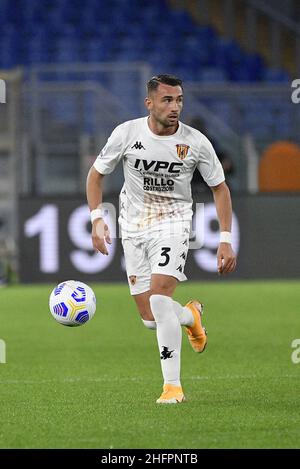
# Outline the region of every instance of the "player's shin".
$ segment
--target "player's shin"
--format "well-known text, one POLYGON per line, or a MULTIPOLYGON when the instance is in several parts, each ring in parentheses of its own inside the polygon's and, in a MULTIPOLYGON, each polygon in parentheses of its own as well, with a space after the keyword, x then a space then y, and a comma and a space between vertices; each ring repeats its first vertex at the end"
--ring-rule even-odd
POLYGON ((169 297, 162 295, 153 294, 150 298, 151 309, 157 326, 157 338, 160 354, 162 372, 165 384, 172 384, 176 386, 180 386, 180 358, 182 333, 180 324, 173 308, 173 300, 169 297))

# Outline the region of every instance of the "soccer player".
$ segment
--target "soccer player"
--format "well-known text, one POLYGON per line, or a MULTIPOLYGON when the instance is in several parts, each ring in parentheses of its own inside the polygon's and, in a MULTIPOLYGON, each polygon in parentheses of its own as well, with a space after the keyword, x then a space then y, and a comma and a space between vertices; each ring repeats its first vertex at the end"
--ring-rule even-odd
POLYGON ((194 299, 183 306, 171 298, 179 281, 187 280, 184 271, 189 244, 190 223, 192 215, 191 181, 194 170, 198 169, 213 193, 220 227, 220 242, 217 253, 216 267, 220 275, 235 271, 236 257, 231 246, 231 228, 232 212, 230 192, 225 182, 223 169, 209 140, 199 131, 180 122, 179 118, 183 105, 183 86, 181 80, 171 75, 156 75, 147 82, 147 95, 145 103, 149 116, 125 122, 115 128, 90 170, 87 179, 87 198, 91 214, 93 247, 101 253, 108 256, 107 243, 111 243, 109 228, 103 218, 102 205, 102 178, 113 171, 119 161, 123 162, 125 182, 120 194, 120 210, 119 221, 129 286, 144 324, 147 328, 156 330, 164 382, 163 391, 156 403, 182 403, 185 399, 180 379, 181 326, 185 326, 190 343, 195 352, 203 352, 207 342, 206 331, 202 324, 202 304, 194 299))

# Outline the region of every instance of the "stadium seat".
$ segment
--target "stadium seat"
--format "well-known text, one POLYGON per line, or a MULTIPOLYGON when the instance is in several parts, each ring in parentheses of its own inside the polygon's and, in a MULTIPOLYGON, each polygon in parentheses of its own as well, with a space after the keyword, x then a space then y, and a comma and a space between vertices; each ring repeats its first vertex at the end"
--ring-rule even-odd
POLYGON ((227 81, 227 77, 226 74, 222 68, 214 67, 209 67, 205 68, 202 68, 199 73, 199 77, 202 82, 211 83, 223 83, 227 81))
POLYGON ((217 39, 217 34, 215 30, 212 26, 204 26, 196 25, 194 32, 194 33, 198 40, 202 41, 201 42, 205 41, 206 43, 211 44, 217 39))
POLYGON ((82 46, 81 53, 81 58, 83 61, 94 62, 103 62, 107 61, 112 60, 112 55, 111 48, 107 46, 107 41, 100 38, 95 39, 90 39, 84 42, 82 46))
POLYGON ((242 50, 236 41, 226 39, 219 36, 214 28, 197 24, 185 9, 172 9, 166 0, 153 0, 149 2, 137 0, 102 0, 100 9, 98 0, 55 0, 42 6, 40 0, 22 0, 22 8, 16 8, 18 0, 1 0, 0 5, 0 18, 2 25, 0 33, 0 43, 2 48, 7 48, 7 52, 1 52, 1 63, 4 68, 19 63, 32 63, 49 61, 62 63, 81 60, 86 61, 101 61, 116 60, 125 61, 148 60, 154 68, 181 70, 184 75, 189 75, 183 70, 186 66, 195 80, 219 82, 228 80, 239 81, 250 81, 286 82, 289 78, 288 74, 281 70, 265 69, 262 58, 257 54, 249 54, 242 50), (102 40, 102 45, 98 51, 99 42, 94 45, 89 40, 102 40), (29 43, 34 39, 38 42, 38 47, 29 43), (163 55, 160 60, 155 53, 163 55))
POLYGON ((197 81, 197 69, 195 68, 189 67, 185 67, 181 68, 181 66, 174 68, 174 73, 179 77, 185 82, 193 81, 197 81))
MULTIPOLYGON (((20 64, 30 66, 37 64, 82 62, 99 63, 117 61, 124 63, 131 62, 148 62, 154 73, 175 73, 185 81, 198 81, 204 84, 225 84, 229 81, 240 83, 265 82, 277 84, 290 82, 290 77, 284 70, 268 68, 259 54, 245 52, 235 40, 230 40, 220 36, 211 25, 198 25, 187 11, 179 8, 172 8, 167 0, 100 0, 53 0, 49 3, 38 0, 1 0, 0 5, 0 67, 9 69, 20 64)), ((238 123, 242 132, 250 132, 263 139, 272 131, 282 138, 289 138, 293 124, 290 110, 285 109, 270 97, 267 103, 259 103, 244 96, 238 96, 235 105, 240 117, 238 123)), ((134 81, 125 79, 120 82, 114 74, 104 73, 100 80, 117 98, 121 97, 131 113, 140 112, 134 101, 134 81)), ((232 108, 225 99, 212 100, 207 105, 226 122, 230 122, 233 117, 232 108)), ((48 78, 55 81, 68 80, 73 76, 67 72, 51 73, 48 78)), ((78 74, 78 79, 93 80, 96 75, 91 72, 78 74)), ((63 107, 55 115, 68 121, 71 112, 64 112, 63 107)))
POLYGON ((270 69, 268 68, 264 71, 263 80, 270 83, 288 83, 292 80, 291 79, 288 73, 280 69, 270 69))

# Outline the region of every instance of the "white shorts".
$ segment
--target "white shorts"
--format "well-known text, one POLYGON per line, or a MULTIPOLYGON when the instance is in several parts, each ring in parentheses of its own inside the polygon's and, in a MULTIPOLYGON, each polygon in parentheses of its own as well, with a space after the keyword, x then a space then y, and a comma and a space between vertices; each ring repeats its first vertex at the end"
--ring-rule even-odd
POLYGON ((173 276, 182 282, 187 279, 184 273, 184 269, 188 252, 189 244, 189 234, 183 234, 179 236, 157 238, 126 238, 122 240, 125 258, 126 269, 131 295, 135 295, 143 293, 150 289, 151 277, 152 274, 161 274, 173 276))

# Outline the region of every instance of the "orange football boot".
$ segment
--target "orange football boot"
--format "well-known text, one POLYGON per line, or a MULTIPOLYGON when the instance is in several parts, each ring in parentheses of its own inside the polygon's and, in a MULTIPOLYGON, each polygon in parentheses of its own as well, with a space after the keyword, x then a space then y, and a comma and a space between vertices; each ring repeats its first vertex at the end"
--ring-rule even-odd
POLYGON ((185 326, 191 346, 195 352, 200 353, 204 351, 207 344, 207 334, 205 329, 202 325, 201 321, 201 317, 203 314, 203 308, 204 310, 203 304, 195 300, 193 300, 188 302, 185 306, 190 309, 193 315, 194 319, 194 324, 191 326, 185 326))
POLYGON ((157 399, 156 403, 165 404, 174 404, 181 403, 185 401, 185 399, 182 388, 181 386, 177 386, 170 384, 164 384, 163 388, 163 392, 160 397, 161 398, 157 399))

